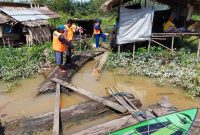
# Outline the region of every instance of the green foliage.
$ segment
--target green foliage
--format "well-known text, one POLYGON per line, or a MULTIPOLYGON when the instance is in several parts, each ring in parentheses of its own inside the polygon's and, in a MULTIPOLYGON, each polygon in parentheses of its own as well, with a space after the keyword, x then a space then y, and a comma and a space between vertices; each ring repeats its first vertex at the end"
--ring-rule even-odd
POLYGON ((64 24, 65 24, 68 19, 70 19, 70 16, 67 14, 63 12, 59 12, 59 14, 61 17, 57 19, 50 19, 49 22, 50 24, 56 27, 59 25, 64 24))
POLYGON ((192 16, 192 20, 200 21, 200 15, 199 15, 196 14, 192 16))
POLYGON ((75 47, 75 50, 80 51, 91 50, 92 48, 92 39, 82 39, 73 43, 75 47))
POLYGON ((52 49, 49 47, 51 47, 50 43, 45 43, 47 44, 35 46, 37 45, 35 45, 31 47, 27 47, 27 46, 20 48, 0 48, 0 78, 4 80, 15 80, 18 78, 24 78, 28 77, 32 75, 38 70, 38 64, 39 66, 40 62, 44 62, 48 59, 50 61, 54 60, 53 59, 52 49), (46 58, 43 52, 46 48, 50 53, 48 58, 46 58))
POLYGON ((150 52, 146 52, 144 48, 140 49, 136 52, 134 60, 133 61, 132 53, 119 53, 121 54, 111 53, 109 56, 107 64, 107 68, 115 68, 119 67, 123 68, 125 72, 131 75, 140 76, 146 76, 154 78, 158 78, 158 83, 161 85, 170 84, 173 86, 179 86, 184 87, 186 91, 188 96, 194 97, 195 96, 200 95, 200 59, 197 59, 195 54, 190 53, 188 50, 184 49, 180 49, 177 53, 173 54, 170 52, 162 49, 158 47, 152 47, 150 52))

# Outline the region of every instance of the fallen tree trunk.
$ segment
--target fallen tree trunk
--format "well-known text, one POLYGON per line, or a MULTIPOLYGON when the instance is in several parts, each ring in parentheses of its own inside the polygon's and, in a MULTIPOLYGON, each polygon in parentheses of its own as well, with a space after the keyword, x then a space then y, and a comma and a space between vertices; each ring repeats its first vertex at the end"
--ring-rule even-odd
MULTIPOLYGON (((114 111, 109 108, 108 108, 100 103, 93 101, 87 101, 87 102, 76 105, 70 106, 72 107, 66 108, 61 110, 61 119, 62 125, 71 125, 81 121, 82 120, 94 119, 100 118, 108 114, 115 113, 114 111)), ((31 134, 33 133, 45 131, 53 128, 53 120, 54 114, 55 113, 51 112, 45 114, 34 117, 23 118, 6 123, 4 123, 5 127, 5 134, 8 135, 23 134, 27 133, 31 134)), ((132 101, 133 105, 134 103, 137 107, 141 107, 141 102, 133 97, 129 99, 132 101)), ((109 97, 105 98, 109 100, 115 101, 113 98, 109 97)))
POLYGON ((92 75, 95 76, 99 77, 101 72, 102 72, 102 70, 104 67, 107 61, 108 56, 108 52, 105 52, 95 65, 94 69, 93 70, 92 75))
MULTIPOLYGON (((124 117, 107 122, 90 128, 79 132, 72 135, 87 135, 89 134, 94 135, 107 134, 114 131, 127 127, 131 125, 137 124, 138 122, 138 120, 129 116, 126 116, 124 117)), ((156 116, 152 113, 156 111, 159 116, 170 113, 174 111, 174 108, 171 106, 170 106, 167 108, 163 106, 160 104, 155 104, 150 107, 150 109, 148 109, 146 114, 147 114, 148 119, 149 119, 156 116)), ((167 102, 169 101, 164 101, 167 102)))
POLYGON ((74 74, 75 73, 85 64, 94 57, 95 57, 105 52, 101 51, 84 51, 86 52, 81 52, 81 53, 77 55, 72 58, 75 63, 77 66, 73 68, 67 69, 67 72, 60 72, 59 68, 57 66, 53 71, 40 86, 38 90, 38 95, 41 94, 48 92, 54 92, 56 88, 56 87, 55 83, 54 83, 50 81, 51 79, 56 77, 56 78, 69 82, 71 78, 74 74))

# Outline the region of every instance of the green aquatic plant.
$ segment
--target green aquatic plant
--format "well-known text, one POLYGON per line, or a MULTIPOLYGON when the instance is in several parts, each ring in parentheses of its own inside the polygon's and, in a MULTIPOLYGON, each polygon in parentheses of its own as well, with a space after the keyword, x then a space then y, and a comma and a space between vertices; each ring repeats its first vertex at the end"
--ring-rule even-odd
POLYGON ((137 51, 133 61, 132 53, 126 53, 124 52, 119 54, 117 53, 111 53, 109 56, 107 64, 107 68, 116 68, 118 67, 126 69, 128 74, 136 76, 147 76, 153 78, 158 78, 157 84, 161 85, 165 85, 169 84, 173 86, 180 86, 184 88, 189 96, 193 97, 199 95, 200 95, 200 59, 197 59, 195 54, 191 53, 190 51, 185 49, 181 49, 176 53, 172 53, 168 51, 156 47, 152 47, 152 49, 148 52, 144 49, 137 51))
POLYGON ((18 78, 25 78, 34 75, 37 70, 38 70, 38 66, 39 66, 41 62, 49 61, 53 61, 54 57, 53 52, 51 48, 51 44, 49 43, 44 43, 46 44, 35 46, 37 45, 35 45, 31 47, 27 47, 27 46, 19 48, 0 48, 0 79, 2 79, 8 81, 13 81, 17 79, 18 78), (48 50, 49 53, 47 58, 44 52, 46 50, 48 50))

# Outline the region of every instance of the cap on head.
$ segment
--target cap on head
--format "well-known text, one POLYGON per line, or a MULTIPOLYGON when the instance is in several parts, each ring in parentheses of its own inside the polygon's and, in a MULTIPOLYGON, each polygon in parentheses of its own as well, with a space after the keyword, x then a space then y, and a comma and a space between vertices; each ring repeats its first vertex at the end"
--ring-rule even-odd
POLYGON ((59 25, 57 29, 60 30, 64 30, 65 28, 65 26, 63 25, 59 25))
POLYGON ((101 19, 97 18, 96 17, 95 22, 100 22, 100 20, 101 19))

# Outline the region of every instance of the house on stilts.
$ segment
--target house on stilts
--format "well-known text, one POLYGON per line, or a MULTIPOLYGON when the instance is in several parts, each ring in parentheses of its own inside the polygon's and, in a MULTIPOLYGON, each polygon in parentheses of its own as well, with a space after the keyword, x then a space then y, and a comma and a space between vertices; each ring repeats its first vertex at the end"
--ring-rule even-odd
POLYGON ((111 10, 118 7, 118 19, 119 17, 118 27, 116 31, 116 44, 115 46, 119 53, 122 47, 128 44, 132 44, 133 48, 133 54, 135 51, 135 46, 141 43, 141 42, 145 42, 149 50, 152 43, 159 45, 173 52, 175 51, 174 44, 176 38, 180 38, 182 41, 184 37, 194 36, 198 42, 197 55, 198 58, 200 54, 200 22, 192 20, 192 15, 199 12, 200 0, 108 0, 102 5, 101 10, 104 12, 111 10), (163 32, 163 26, 168 20, 169 16, 173 16, 177 28, 183 28, 184 30, 177 32, 163 32), (188 31, 188 26, 194 25, 193 31, 188 31), (166 46, 166 41, 171 44, 167 45, 166 46))
POLYGON ((47 41, 51 41, 51 36, 52 38, 51 32, 51 28, 48 22, 49 19, 54 19, 59 18, 58 14, 50 10, 47 6, 38 4, 26 3, 0 2, 0 44, 6 46, 19 46, 25 44, 29 45, 29 46, 33 44, 38 44, 43 43, 47 41))

